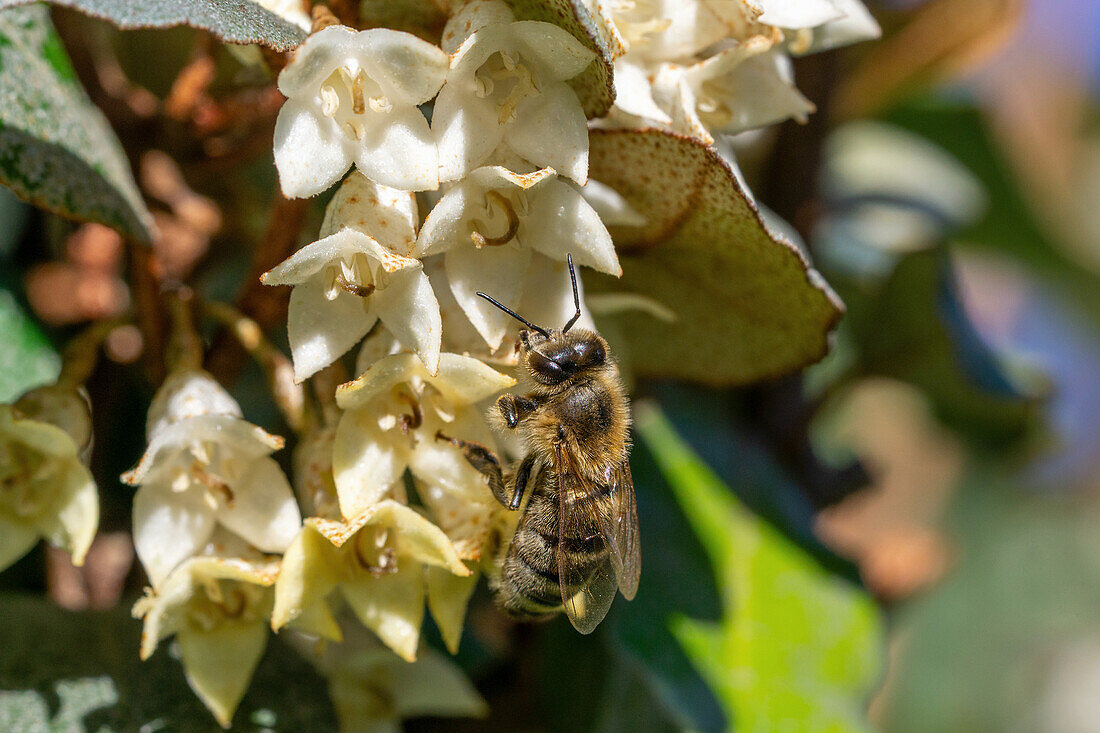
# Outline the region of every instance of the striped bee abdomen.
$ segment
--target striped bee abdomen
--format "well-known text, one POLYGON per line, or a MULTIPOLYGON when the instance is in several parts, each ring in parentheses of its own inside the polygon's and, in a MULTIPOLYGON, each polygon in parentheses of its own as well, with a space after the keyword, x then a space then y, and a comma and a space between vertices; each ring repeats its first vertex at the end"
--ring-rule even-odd
MULTIPOLYGON (((562 594, 558 570, 559 495, 551 472, 542 472, 536 484, 522 520, 507 548, 496 589, 499 604, 512 616, 525 619, 544 619, 562 610, 562 594)), ((569 596, 579 588, 578 579, 583 579, 605 562, 608 551, 594 514, 587 516, 585 521, 573 526, 562 539, 562 549, 579 572, 573 574, 574 583, 564 590, 569 596)), ((579 501, 588 501, 589 497, 581 497, 579 501)))

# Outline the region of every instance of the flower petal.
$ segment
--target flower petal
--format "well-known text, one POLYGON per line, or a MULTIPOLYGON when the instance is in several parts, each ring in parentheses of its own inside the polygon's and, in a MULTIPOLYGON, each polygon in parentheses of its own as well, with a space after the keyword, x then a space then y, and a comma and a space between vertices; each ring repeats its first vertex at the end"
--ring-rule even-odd
POLYGON ((465 577, 459 576, 440 568, 428 567, 426 571, 428 606, 448 650, 452 654, 457 654, 461 638, 468 602, 477 584, 480 573, 473 573, 465 577))
POLYGON ((203 493, 194 487, 178 493, 165 483, 154 481, 141 486, 135 494, 133 505, 133 535, 136 552, 154 588, 159 587, 172 570, 202 549, 213 532, 216 523, 213 510, 203 501, 203 493))
MULTIPOLYGON (((484 399, 515 384, 515 380, 496 371, 476 358, 450 353, 441 353, 438 373, 434 376, 429 375, 422 363, 414 354, 398 353, 379 360, 354 381, 340 386, 337 392, 337 402, 346 412, 341 424, 354 412, 369 412, 372 400, 394 385, 419 377, 431 383, 449 403, 456 406, 467 405, 484 399)), ((397 446, 404 445, 403 441, 396 441, 397 446)), ((402 464, 402 470, 407 463, 406 459, 402 464)), ((377 417, 372 421, 377 425, 377 417)), ((408 458, 407 450, 403 455, 408 458)))
POLYGON ((521 102, 516 109, 516 120, 505 130, 505 140, 514 151, 536 165, 551 168, 583 185, 588 178, 588 132, 586 118, 575 92, 565 83, 548 84, 542 92, 521 102))
POLYGON ((288 337, 291 349, 296 381, 301 382, 335 361, 365 336, 377 319, 377 313, 364 307, 364 299, 357 295, 340 290, 332 301, 327 299, 323 282, 314 278, 295 287, 291 295, 288 317, 288 337))
POLYGON ((515 45, 524 59, 536 65, 543 81, 564 81, 570 79, 584 71, 595 58, 595 53, 584 46, 578 39, 565 29, 551 23, 539 21, 519 21, 501 30, 515 45))
POLYGON ((446 54, 454 54, 461 44, 473 33, 490 24, 507 24, 515 21, 515 17, 509 6, 500 0, 470 0, 456 7, 443 29, 441 47, 446 54))
POLYGON ((38 542, 40 535, 37 530, 24 523, 15 520, 3 514, 0 514, 0 572, 6 569, 26 554, 38 542))
POLYGON ((370 516, 366 522, 390 527, 395 531, 395 545, 398 556, 402 558, 408 557, 428 565, 443 568, 457 575, 465 576, 470 574, 470 570, 462 563, 445 533, 436 525, 413 509, 394 500, 384 500, 367 510, 370 516))
POLYGON ((58 487, 57 512, 51 515, 39 526, 43 534, 49 542, 68 551, 75 566, 81 566, 98 528, 99 516, 99 503, 97 489, 91 474, 83 464, 75 459, 57 479, 62 484, 58 487))
POLYGON ((322 116, 317 108, 292 98, 285 102, 277 117, 274 136, 274 157, 282 191, 289 198, 310 197, 325 190, 341 178, 353 162, 349 147, 350 139, 330 120, 322 116))
POLYGON ((223 727, 228 727, 265 649, 269 632, 264 623, 250 622, 220 624, 209 630, 186 626, 177 633, 185 673, 190 686, 223 727))
MULTIPOLYGON (((297 623, 297 619, 315 620, 331 618, 325 599, 339 581, 338 569, 341 558, 339 550, 315 529, 311 521, 307 520, 284 554, 280 573, 275 585, 271 626, 276 631, 289 623, 294 623, 296 628, 303 628, 297 623), (313 608, 323 604, 323 609, 313 608)), ((312 624, 316 632, 327 631, 326 638, 332 638, 333 628, 326 621, 317 628, 318 624, 312 624)), ((335 638, 339 639, 339 629, 336 625, 335 638)))
MULTIPOLYGON (((567 264, 559 260, 536 254, 528 271, 528 283, 539 283, 541 288, 528 288, 520 302, 522 312, 537 323, 560 328, 574 315, 576 308, 567 264)), ((574 327, 596 331, 596 327, 590 310, 587 306, 582 272, 577 272, 578 293, 581 303, 581 315, 574 327)))
POLYGON ((559 180, 546 182, 532 199, 529 213, 520 233, 525 245, 556 259, 563 260, 571 253, 576 264, 618 277, 622 272, 611 238, 596 212, 574 188, 559 180))
POLYGON ((843 13, 844 17, 829 21, 813 29, 812 41, 807 49, 798 49, 797 55, 805 55, 824 51, 881 37, 881 27, 860 0, 832 0, 839 11, 843 13))
POLYGON ((327 207, 319 237, 326 237, 345 228, 349 228, 370 236, 386 249, 407 256, 413 249, 419 217, 416 197, 412 193, 376 183, 356 170, 347 177, 327 207))
POLYGON ((337 25, 328 27, 310 35, 304 43, 296 49, 293 61, 285 67, 278 77, 278 89, 288 98, 306 95, 315 95, 321 83, 339 66, 353 54, 357 40, 357 31, 345 26, 337 25))
POLYGON ((239 418, 243 416, 240 406, 224 388, 209 373, 202 370, 183 369, 170 373, 155 394, 149 408, 147 421, 146 438, 150 439, 167 425, 193 417, 210 414, 230 415, 239 418))
MULTIPOLYGON (((341 417, 337 429, 333 454, 333 473, 342 514, 348 518, 354 517, 382 499, 403 473, 408 461, 408 439, 397 430, 385 431, 378 426, 379 415, 368 407, 361 409, 348 409, 341 417)), ((416 357, 410 354, 404 355, 416 361, 416 357)))
POLYGON ((381 184, 408 191, 435 190, 439 185, 439 170, 436 144, 427 120, 417 107, 394 106, 387 112, 376 112, 362 117, 364 135, 356 148, 355 159, 356 167, 369 178, 381 184))
POLYGON ((287 478, 278 464, 271 457, 262 457, 251 462, 244 476, 230 487, 233 493, 233 500, 218 512, 216 520, 263 552, 283 552, 297 534, 301 525, 301 517, 287 478))
POLYGON ((502 247, 484 247, 480 249, 468 246, 446 251, 444 263, 452 293, 474 327, 492 350, 499 346, 507 330, 511 317, 475 294, 479 291, 489 293, 495 298, 506 305, 518 301, 531 255, 528 248, 518 248, 513 245, 506 245, 502 247))
POLYGON ((425 365, 429 373, 434 375, 438 370, 442 333, 442 327, 439 306, 429 280, 420 267, 392 274, 388 284, 374 295, 375 301, 374 306, 380 320, 402 345, 415 351, 425 365))
POLYGON ((616 60, 614 68, 615 106, 626 113, 653 120, 661 124, 670 125, 672 121, 665 111, 660 108, 654 100, 648 73, 641 64, 628 58, 616 60))
POLYGON ((357 55, 370 77, 381 86, 383 93, 388 97, 405 105, 420 105, 435 96, 444 82, 450 62, 449 56, 436 46, 409 33, 383 28, 375 28, 359 32, 356 39, 357 55))
POLYGON ((378 577, 358 577, 355 581, 342 584, 340 588, 349 605, 362 623, 376 633, 383 642, 406 661, 415 662, 420 630, 424 612, 424 580, 422 568, 416 562, 407 562, 395 573, 378 577))
POLYGON ((437 144, 440 181, 450 181, 462 179, 473 169, 484 161, 503 139, 504 131, 499 119, 498 111, 490 99, 476 96, 471 89, 462 84, 449 82, 441 90, 435 102, 431 128, 437 144))
POLYGON ((843 17, 842 13, 831 0, 753 0, 764 12, 756 19, 761 23, 782 28, 812 28, 843 17))

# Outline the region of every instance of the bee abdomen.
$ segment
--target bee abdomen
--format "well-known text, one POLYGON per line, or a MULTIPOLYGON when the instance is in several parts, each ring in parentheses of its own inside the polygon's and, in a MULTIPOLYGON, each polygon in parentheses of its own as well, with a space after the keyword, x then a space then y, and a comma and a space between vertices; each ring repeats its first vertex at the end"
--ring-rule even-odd
MULTIPOLYGON (((532 497, 525 520, 515 533, 505 556, 497 589, 500 605, 511 615, 523 618, 537 618, 549 616, 561 610, 562 606, 561 584, 558 572, 558 537, 556 497, 543 493, 532 497)), ((589 574, 603 562, 608 550, 597 528, 584 528, 586 535, 562 538, 562 549, 569 556, 570 566, 576 569, 566 587, 566 595, 571 595, 589 574)))

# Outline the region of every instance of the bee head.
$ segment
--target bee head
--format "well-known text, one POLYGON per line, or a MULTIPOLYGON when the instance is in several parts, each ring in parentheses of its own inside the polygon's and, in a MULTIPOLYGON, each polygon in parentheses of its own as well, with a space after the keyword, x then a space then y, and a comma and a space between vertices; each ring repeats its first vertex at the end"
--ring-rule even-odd
POLYGON ((550 386, 559 385, 578 375, 603 367, 608 363, 608 348, 606 342, 596 333, 586 330, 580 330, 570 333, 555 330, 546 335, 540 332, 524 331, 520 334, 521 359, 534 381, 550 386))
POLYGON ((581 314, 579 294, 571 253, 567 258, 570 273, 576 311, 561 330, 548 330, 532 323, 484 293, 476 292, 480 296, 529 327, 520 333, 521 358, 532 378, 545 385, 558 385, 585 371, 602 367, 608 363, 608 345, 599 335, 591 331, 580 329, 574 332, 569 332, 581 314))

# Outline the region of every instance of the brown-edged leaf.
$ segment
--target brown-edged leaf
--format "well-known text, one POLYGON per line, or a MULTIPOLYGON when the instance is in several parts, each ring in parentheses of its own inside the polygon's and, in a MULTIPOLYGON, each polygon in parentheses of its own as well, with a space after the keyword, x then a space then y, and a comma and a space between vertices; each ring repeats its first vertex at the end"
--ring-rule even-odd
POLYGON ((596 275, 585 279, 594 292, 623 290, 650 298, 674 311, 678 319, 669 324, 642 312, 617 313, 614 324, 625 336, 632 368, 637 375, 681 377, 713 385, 743 384, 792 372, 820 360, 828 351, 828 337, 843 311, 843 304, 795 246, 770 232, 729 167, 714 150, 693 139, 657 130, 592 130, 590 176, 620 192, 648 221, 643 227, 610 226, 624 272, 620 281, 596 275))

